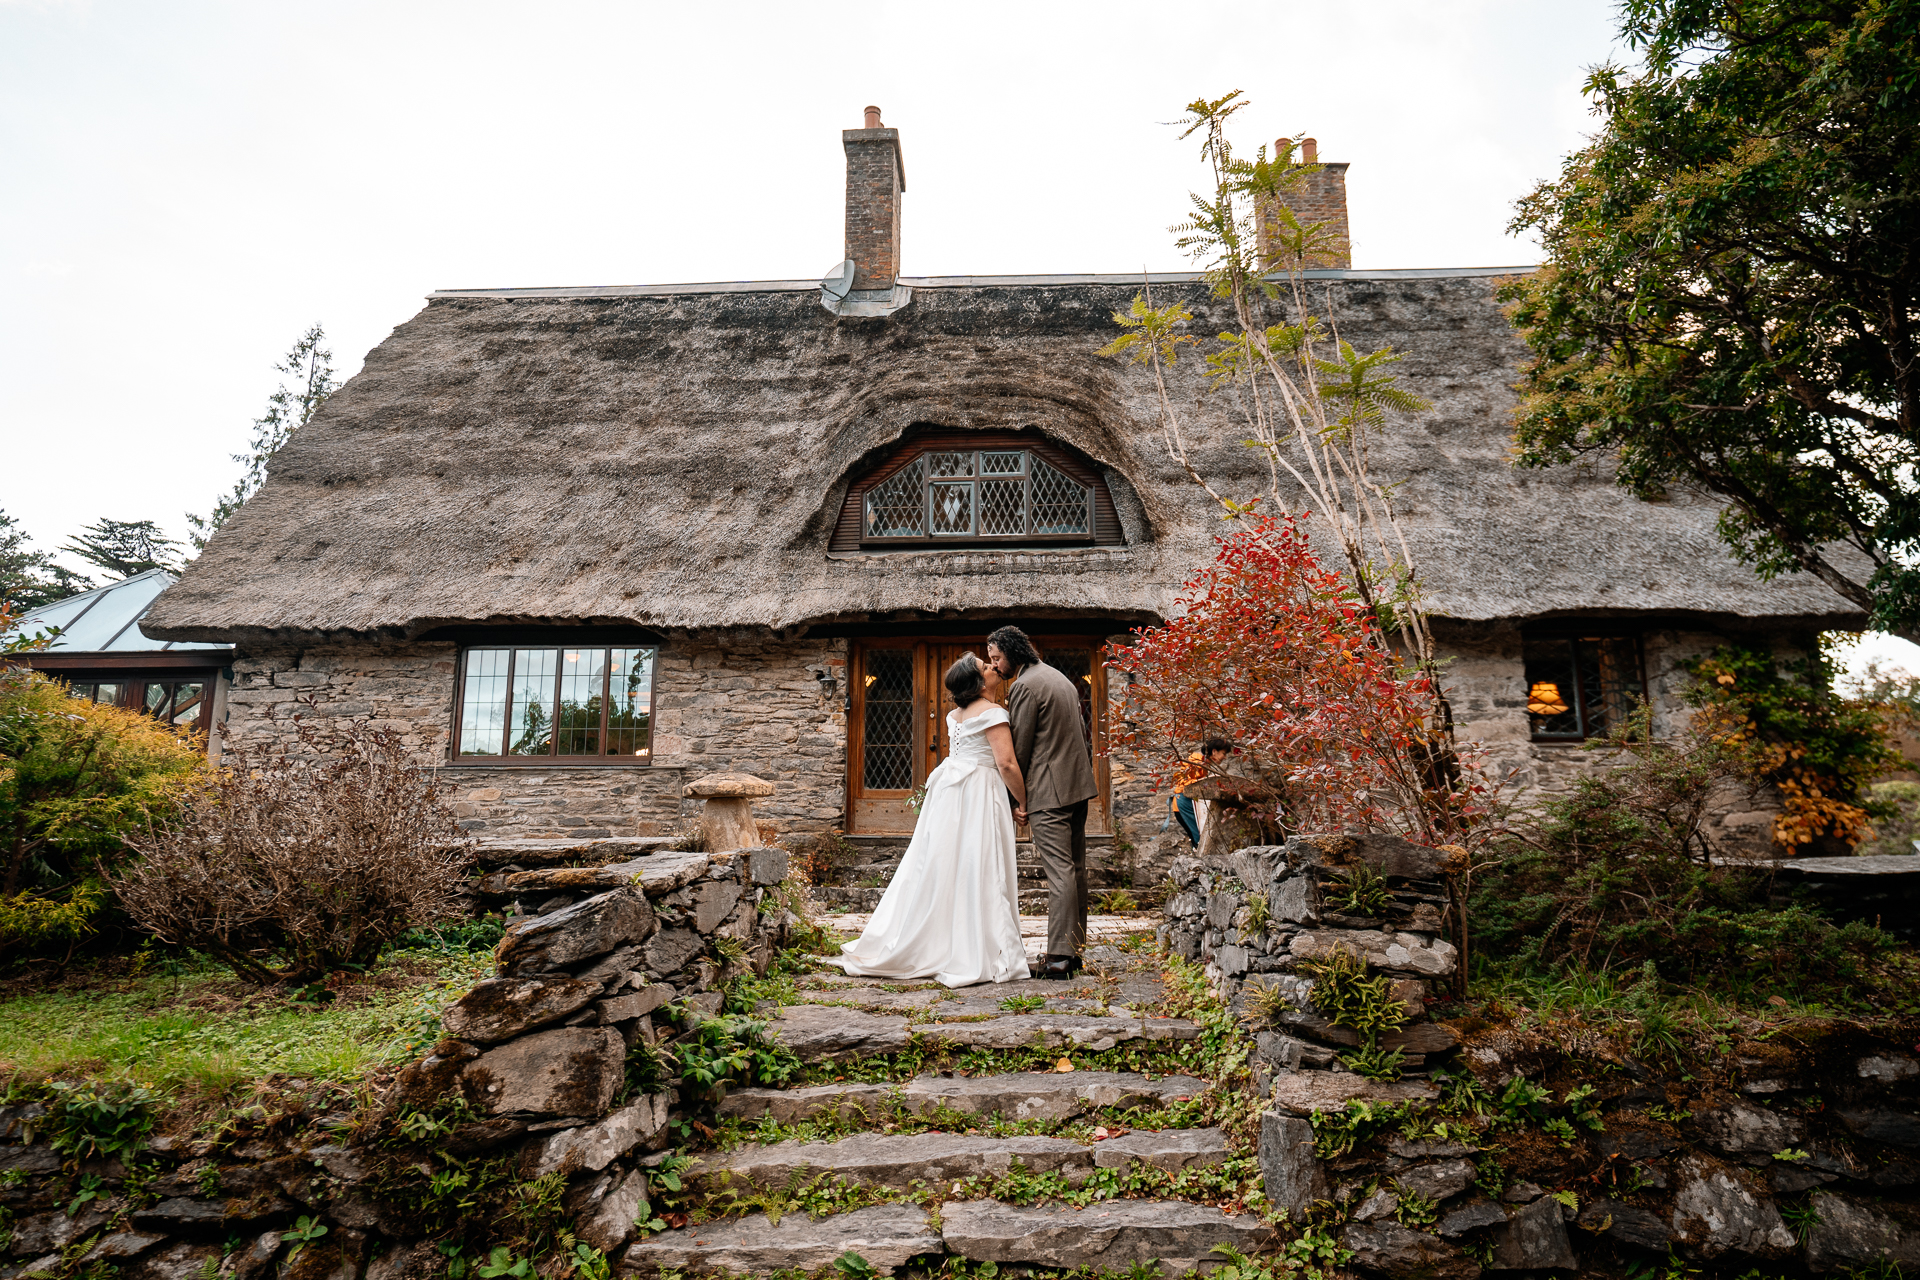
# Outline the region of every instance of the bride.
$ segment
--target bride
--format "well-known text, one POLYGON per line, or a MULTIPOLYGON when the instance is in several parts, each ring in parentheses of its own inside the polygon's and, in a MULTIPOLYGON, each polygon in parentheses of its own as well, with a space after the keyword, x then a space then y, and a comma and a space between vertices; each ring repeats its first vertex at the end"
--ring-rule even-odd
POLYGON ((1022 809, 1027 792, 1013 750, 1008 712, 993 699, 1006 685, 1001 674, 968 652, 948 669, 944 683, 956 707, 947 716, 951 752, 927 779, 925 796, 909 847, 860 939, 843 945, 843 955, 830 960, 852 975, 907 979, 931 977, 949 988, 1027 978, 1029 971, 1018 920, 1014 818, 1006 799, 1009 791, 1022 809))

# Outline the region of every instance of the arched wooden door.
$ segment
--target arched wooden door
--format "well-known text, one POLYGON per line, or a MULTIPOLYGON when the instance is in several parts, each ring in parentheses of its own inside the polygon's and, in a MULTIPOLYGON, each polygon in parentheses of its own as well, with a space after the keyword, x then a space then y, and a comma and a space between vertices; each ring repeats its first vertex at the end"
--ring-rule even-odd
MULTIPOLYGON (((945 713, 951 708, 942 682, 947 668, 965 652, 985 658, 985 638, 895 637, 855 641, 850 658, 848 828, 855 833, 903 833, 912 831, 915 815, 906 801, 948 753, 945 713)), ((1081 710, 1101 792, 1089 815, 1089 831, 1100 835, 1111 831, 1109 768, 1102 755, 1106 746, 1106 672, 1099 662, 1099 642, 1089 637, 1034 637, 1046 661, 1067 675, 1082 691, 1081 710)))

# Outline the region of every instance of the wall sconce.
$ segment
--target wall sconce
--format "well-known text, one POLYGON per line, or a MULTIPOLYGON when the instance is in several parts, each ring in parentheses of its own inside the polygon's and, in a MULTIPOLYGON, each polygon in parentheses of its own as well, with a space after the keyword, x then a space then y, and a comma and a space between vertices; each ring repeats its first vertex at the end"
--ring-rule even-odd
POLYGON ((831 670, 825 667, 819 667, 814 672, 814 677, 819 684, 822 697, 830 699, 834 694, 837 688, 837 681, 831 670))

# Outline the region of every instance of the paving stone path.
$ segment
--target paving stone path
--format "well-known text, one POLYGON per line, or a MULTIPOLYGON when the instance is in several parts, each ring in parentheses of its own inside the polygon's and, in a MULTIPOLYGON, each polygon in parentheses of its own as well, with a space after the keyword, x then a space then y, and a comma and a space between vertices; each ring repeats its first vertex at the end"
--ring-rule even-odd
MULTIPOLYGON (((719 1116, 748 1125, 837 1121, 845 1137, 754 1142, 704 1154, 694 1173, 741 1190, 793 1188, 824 1175, 883 1195, 1003 1176, 1019 1165, 1034 1175, 1057 1174, 1076 1187, 1100 1171, 1149 1167, 1173 1174, 1219 1165, 1231 1156, 1225 1135, 1216 1128, 1092 1131, 1092 1138, 993 1135, 991 1121, 1072 1121, 1109 1109, 1163 1109, 1200 1097, 1209 1085, 1192 1076, 1059 1068, 980 1075, 931 1073, 879 1082, 842 1080, 793 1087, 735 1089, 722 1103, 719 1116), (976 1117, 984 1127, 942 1132, 894 1133, 902 1117, 976 1117)), ((1017 1266, 1127 1268, 1156 1260, 1167 1277, 1218 1264, 1217 1244, 1248 1251, 1270 1235, 1260 1218, 1180 1200, 1097 1200, 1080 1209, 1058 1201, 1016 1206, 988 1198, 954 1198, 931 1213, 914 1203, 892 1203, 814 1218, 796 1209, 773 1218, 761 1213, 658 1233, 628 1248, 622 1269, 668 1268, 763 1275, 780 1268, 816 1269, 852 1250, 885 1275, 913 1259, 952 1257, 1017 1266)), ((1100 943, 1087 951, 1088 971, 1073 983, 1026 981, 949 991, 926 983, 890 984, 824 971, 801 981, 804 1003, 770 1011, 777 1034, 806 1062, 833 1063, 925 1047, 957 1052, 1042 1048, 1065 1059, 1123 1046, 1169 1049, 1198 1038, 1201 1028, 1189 1020, 1152 1015, 1165 993, 1154 965, 1100 943)), ((1123 932, 1117 919, 1101 930, 1109 941, 1123 932)))

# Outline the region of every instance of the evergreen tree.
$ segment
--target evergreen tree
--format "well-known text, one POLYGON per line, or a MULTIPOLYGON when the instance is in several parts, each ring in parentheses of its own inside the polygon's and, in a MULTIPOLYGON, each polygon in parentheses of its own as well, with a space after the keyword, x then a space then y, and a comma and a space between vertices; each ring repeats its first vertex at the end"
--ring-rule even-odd
POLYGON ((62 550, 75 554, 120 579, 124 579, 154 569, 177 572, 181 566, 177 553, 180 543, 166 537, 152 520, 124 522, 103 518, 88 527, 62 550))
POLYGON ((298 429, 306 423, 339 385, 335 380, 331 352, 321 346, 325 339, 323 326, 315 324, 297 341, 282 362, 275 366, 276 371, 299 381, 291 389, 284 380, 270 397, 266 414, 255 420, 249 453, 232 455, 232 460, 246 465, 247 470, 231 491, 218 499, 211 512, 204 516, 188 513, 186 517, 192 529, 189 536, 196 553, 265 481, 269 459, 298 429))
POLYGON ((86 577, 54 562, 52 553, 30 549, 30 539, 16 518, 0 510, 0 600, 12 605, 14 613, 25 613, 96 586, 86 577))

